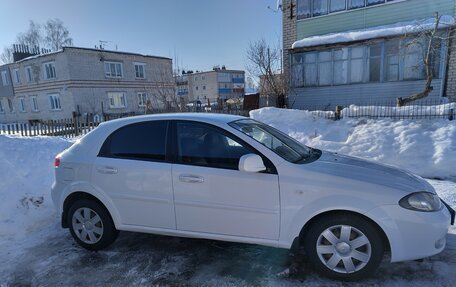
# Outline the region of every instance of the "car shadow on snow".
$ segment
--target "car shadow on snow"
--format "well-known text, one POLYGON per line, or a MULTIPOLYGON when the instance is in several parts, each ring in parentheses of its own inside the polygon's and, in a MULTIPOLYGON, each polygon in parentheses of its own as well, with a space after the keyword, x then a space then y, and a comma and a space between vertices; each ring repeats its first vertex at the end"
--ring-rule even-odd
POLYGON ((125 232, 121 232, 117 241, 108 249, 98 252, 86 251, 75 244, 67 231, 60 231, 28 250, 18 259, 7 285, 14 286, 42 285, 51 286, 110 286, 114 285, 121 286, 131 285, 140 286, 279 286, 345 286, 392 285, 427 286, 450 286, 456 279, 454 272, 456 265, 456 234, 449 234, 447 249, 440 254, 427 259, 422 262, 383 263, 373 278, 357 283, 342 283, 321 278, 309 270, 309 266, 290 257, 287 250, 252 245, 197 239, 191 239, 125 232), (276 275, 291 265, 298 269, 299 273, 282 279, 276 275))

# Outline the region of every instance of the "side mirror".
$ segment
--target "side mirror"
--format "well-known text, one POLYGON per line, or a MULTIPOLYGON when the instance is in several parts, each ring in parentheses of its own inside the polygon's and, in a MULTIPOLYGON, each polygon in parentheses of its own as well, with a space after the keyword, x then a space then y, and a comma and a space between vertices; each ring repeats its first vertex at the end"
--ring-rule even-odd
POLYGON ((259 155, 255 154, 246 154, 241 157, 239 163, 239 169, 240 171, 256 173, 262 171, 266 170, 266 168, 261 157, 259 155))

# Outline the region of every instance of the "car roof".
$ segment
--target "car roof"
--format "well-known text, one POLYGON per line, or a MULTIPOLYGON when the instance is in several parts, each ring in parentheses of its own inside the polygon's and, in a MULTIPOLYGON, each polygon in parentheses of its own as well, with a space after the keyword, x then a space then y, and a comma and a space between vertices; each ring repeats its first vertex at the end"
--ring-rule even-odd
POLYGON ((237 120, 247 118, 242 116, 225 114, 207 113, 206 112, 200 113, 171 113, 155 114, 135 116, 117 119, 110 121, 104 123, 110 123, 114 125, 124 125, 130 123, 152 120, 192 120, 205 122, 212 123, 217 123, 222 124, 231 122, 237 120))

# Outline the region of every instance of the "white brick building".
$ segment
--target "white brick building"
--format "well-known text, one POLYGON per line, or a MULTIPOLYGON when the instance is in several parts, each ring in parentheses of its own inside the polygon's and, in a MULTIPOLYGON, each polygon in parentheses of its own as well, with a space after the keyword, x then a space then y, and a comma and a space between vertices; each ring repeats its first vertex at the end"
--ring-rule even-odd
POLYGON ((1 82, 0 87, 0 123, 22 122, 42 120, 71 118, 74 113, 84 116, 99 116, 117 114, 139 114, 144 113, 147 100, 157 109, 166 104, 157 100, 165 91, 174 94, 174 80, 172 76, 172 60, 164 57, 150 56, 132 53, 73 47, 66 47, 59 51, 30 57, 0 67, 1 82))

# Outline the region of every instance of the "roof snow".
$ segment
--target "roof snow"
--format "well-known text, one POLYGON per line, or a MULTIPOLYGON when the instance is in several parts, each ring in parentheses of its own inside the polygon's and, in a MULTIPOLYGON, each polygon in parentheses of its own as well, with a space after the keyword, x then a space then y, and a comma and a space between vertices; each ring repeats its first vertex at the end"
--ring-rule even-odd
MULTIPOLYGON (((343 43, 370 39, 384 37, 399 35, 404 35, 412 33, 417 33, 426 30, 434 29, 436 18, 428 18, 430 19, 425 19, 408 22, 402 22, 394 24, 369 28, 360 30, 337 33, 333 33, 319 36, 314 36, 302 39, 293 43, 292 48, 300 48, 330 44, 343 43)), ((444 15, 440 17, 439 28, 446 28, 455 25, 455 20, 452 16, 444 15)))

